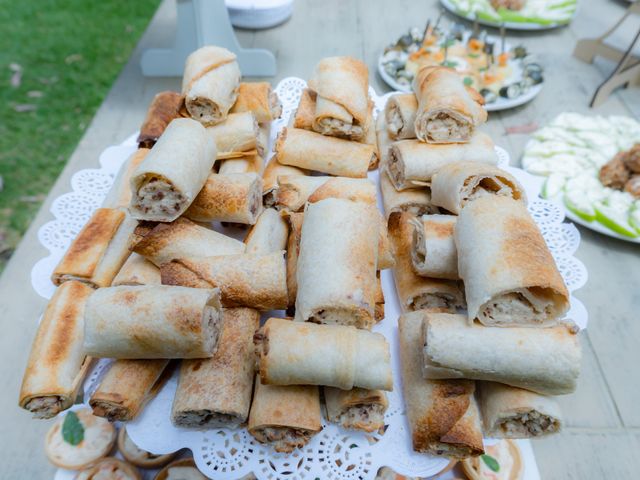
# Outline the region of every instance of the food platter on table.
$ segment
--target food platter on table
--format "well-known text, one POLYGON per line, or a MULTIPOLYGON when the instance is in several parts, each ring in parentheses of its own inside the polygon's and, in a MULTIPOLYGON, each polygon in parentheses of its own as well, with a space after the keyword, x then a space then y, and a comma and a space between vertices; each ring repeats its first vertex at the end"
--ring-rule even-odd
POLYGON ((476 21, 484 25, 495 27, 503 26, 508 29, 517 30, 546 30, 560 27, 569 24, 574 17, 577 7, 578 0, 526 0, 522 1, 518 0, 497 0, 500 4, 511 3, 519 4, 524 2, 524 6, 520 11, 503 8, 496 10, 492 5, 492 0, 441 0, 441 4, 450 12, 469 21, 476 21))
POLYGON ((534 55, 530 54, 524 46, 513 46, 499 37, 491 36, 482 31, 478 36, 458 23, 454 25, 448 33, 436 28, 427 27, 428 34, 425 39, 422 31, 416 27, 412 28, 395 42, 386 47, 378 59, 377 69, 382 79, 394 89, 405 92, 411 92, 413 77, 420 67, 428 65, 444 65, 456 69, 464 78, 465 84, 479 91, 485 100, 486 111, 497 111, 509 109, 525 104, 534 99, 543 90, 543 70, 534 55))

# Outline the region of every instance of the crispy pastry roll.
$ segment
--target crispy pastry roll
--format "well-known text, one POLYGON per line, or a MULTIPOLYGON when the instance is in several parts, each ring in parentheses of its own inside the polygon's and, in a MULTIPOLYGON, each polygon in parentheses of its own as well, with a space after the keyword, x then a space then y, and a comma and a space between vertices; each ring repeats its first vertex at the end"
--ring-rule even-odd
POLYGON ((207 126, 216 124, 225 120, 229 111, 237 99, 241 75, 235 54, 224 48, 213 46, 203 46, 189 55, 186 61, 182 84, 182 93, 185 97, 186 108, 192 118, 207 126))
POLYGON ((280 117, 282 112, 282 106, 277 94, 273 91, 269 82, 242 82, 239 84, 238 95, 236 101, 231 109, 231 113, 252 112, 259 123, 268 123, 280 117))
POLYGON ((324 387, 324 394, 328 420, 333 423, 337 423, 344 428, 362 430, 368 432, 375 432, 384 426, 384 414, 388 407, 388 401, 385 392, 380 390, 370 390, 359 388, 354 388, 350 390, 343 390, 331 387, 324 387))
POLYGON ((315 117, 316 103, 316 93, 308 88, 304 88, 302 92, 298 106, 293 115, 293 128, 309 130, 313 130, 313 122, 315 117))
POLYGON ((376 205, 376 192, 375 185, 368 179, 357 179, 345 177, 313 176, 282 176, 277 179, 279 184, 278 195, 278 208, 296 212, 302 210, 307 202, 314 203, 327 198, 337 198, 376 205))
POLYGON ((473 162, 461 162, 443 166, 432 177, 431 186, 432 200, 433 204, 457 215, 467 203, 480 197, 496 195, 522 201, 526 206, 527 202, 525 190, 513 175, 493 165, 473 162))
POLYGON ((218 349, 212 358, 206 359, 183 360, 181 364, 179 382, 174 398, 171 416, 173 424, 179 427, 201 428, 235 427, 245 422, 248 416, 253 386, 255 363, 253 345, 253 336, 259 325, 260 316, 256 310, 245 308, 223 309, 223 319, 218 349))
POLYGON ((564 326, 541 329, 517 328, 491 328, 476 323, 470 324, 465 315, 432 312, 424 311, 422 336, 423 354, 423 373, 426 378, 438 379, 449 378, 464 378, 499 382, 533 391, 545 395, 558 395, 574 392, 580 371, 581 349, 577 335, 564 326))
POLYGON ((304 213, 296 213, 288 212, 284 215, 289 224, 289 234, 287 242, 286 273, 288 296, 288 307, 294 307, 297 294, 297 266, 300 249, 300 242, 302 231, 302 227, 304 219, 304 213))
POLYGON ((374 146, 331 137, 301 129, 291 128, 285 128, 279 135, 274 147, 280 163, 306 169, 322 172, 331 175, 355 178, 366 178, 370 163, 375 162, 376 150, 374 146))
POLYGON ((254 337, 261 381, 266 384, 281 385, 318 385, 331 386, 347 390, 356 387, 392 391, 393 383, 390 361, 389 345, 383 335, 349 326, 333 325, 320 325, 307 322, 294 322, 279 318, 270 318, 254 337))
POLYGON ((217 150, 217 159, 221 159, 238 158, 247 155, 253 154, 264 155, 264 147, 258 144, 258 137, 259 131, 258 124, 252 112, 243 112, 229 115, 224 122, 218 124, 207 128, 208 134, 213 136, 217 150))
POLYGON ((493 164, 497 163, 497 156, 492 139, 482 132, 476 132, 467 144, 428 144, 415 140, 403 140, 391 144, 388 151, 387 174, 397 190, 403 190, 408 188, 421 187, 430 185, 432 177, 438 170, 446 165, 463 161, 470 162, 493 164))
POLYGON ((206 222, 219 221, 254 225, 262 210, 262 190, 263 185, 261 177, 255 173, 224 174, 211 174, 208 178, 202 189, 194 201, 184 215, 194 221, 206 222))
POLYGON ((458 280, 457 251, 454 238, 454 229, 457 219, 455 215, 428 215, 412 219, 412 224, 414 228, 411 253, 414 271, 421 276, 454 280, 458 280))
POLYGON ((286 250, 289 231, 289 227, 286 220, 274 208, 269 208, 264 210, 258 218, 256 224, 252 227, 244 241, 246 248, 246 253, 251 254, 266 254, 286 250))
POLYGON ((395 214, 391 216, 389 220, 389 234, 395 253, 396 263, 394 269, 394 277, 402 312, 425 309, 436 308, 454 312, 465 305, 463 292, 459 282, 443 279, 424 277, 417 275, 413 268, 411 252, 412 248, 413 227, 411 221, 414 217, 407 213, 395 214))
POLYGON ((133 173, 146 157, 150 150, 147 148, 139 148, 130 156, 120 168, 108 193, 102 204, 102 208, 127 208, 130 203, 132 195, 130 183, 130 180, 133 173))
POLYGON ((256 154, 254 155, 248 155, 236 158, 231 158, 221 162, 218 172, 220 175, 224 175, 244 173, 255 173, 261 176, 264 170, 264 160, 262 156, 256 154))
POLYGON ((142 256, 136 253, 131 254, 114 279, 111 286, 136 285, 161 285, 160 269, 142 256))
POLYGON ((102 288, 95 291, 88 300, 85 311, 85 327, 84 346, 86 354, 98 357, 136 359, 185 358, 207 358, 213 356, 217 347, 221 318, 220 293, 218 289, 203 289, 157 285, 144 286, 126 286, 102 288))
POLYGON ((170 122, 174 119, 183 116, 184 102, 184 97, 180 93, 171 91, 164 91, 155 95, 149 107, 144 121, 141 127, 137 140, 139 147, 149 149, 153 147, 156 142, 163 133, 170 122))
POLYGON ((457 247, 459 273, 464 282, 470 323, 475 319, 488 326, 528 326, 535 327, 556 325, 569 308, 569 293, 544 240, 536 224, 529 214, 525 205, 510 198, 493 196, 476 199, 463 208, 455 228, 455 240, 457 247))
POLYGON ((199 225, 184 218, 180 218, 170 224, 158 224, 143 236, 134 247, 133 251, 143 256, 158 266, 168 262, 176 258, 225 255, 243 253, 246 245, 239 241, 199 225))
POLYGON ((295 167, 281 164, 275 155, 268 163, 265 168, 263 174, 263 203, 266 208, 270 208, 276 206, 279 185, 278 184, 278 176, 308 175, 305 170, 295 167))
POLYGON ((134 419, 142 410, 148 401, 154 397, 163 385, 168 376, 164 373, 170 360, 163 359, 151 360, 127 360, 121 359, 114 362, 91 397, 89 403, 93 410, 93 414, 110 420, 127 421, 134 419))
POLYGON ((341 325, 353 325, 359 328, 370 328, 375 322, 374 314, 375 304, 371 301, 375 298, 379 231, 380 225, 377 209, 373 205, 332 198, 308 205, 305 215, 302 230, 296 277, 297 281, 296 320, 341 325))
POLYGON ((483 454, 483 442, 479 411, 474 395, 475 387, 474 382, 469 380, 429 380, 422 377, 421 333, 424 311, 404 313, 399 319, 399 333, 403 388, 406 411, 412 439, 413 449, 418 452, 440 455, 458 459, 483 454))
POLYGON ((277 180, 278 182, 276 206, 279 210, 287 210, 293 212, 297 212, 302 211, 310 195, 330 179, 330 176, 318 176, 287 175, 283 176, 279 176, 277 180))
POLYGON ((482 414, 485 435, 492 438, 531 438, 559 432, 563 423, 561 411, 555 399, 526 390, 494 382, 478 382, 479 400, 480 410, 482 414))
POLYGON ((248 422, 248 432, 261 443, 269 444, 278 452, 289 453, 298 448, 302 448, 310 441, 311 437, 319 432, 322 428, 320 406, 319 391, 317 386, 285 386, 265 385, 261 383, 259 377, 256 377, 254 395, 248 422))
POLYGON ((392 214, 406 212, 416 216, 438 213, 439 208, 432 204, 430 188, 426 186, 418 188, 412 188, 398 191, 393 185, 386 170, 381 170, 379 175, 382 200, 386 218, 388 219, 392 214))
POLYGON ((390 138, 394 140, 411 139, 417 138, 414 125, 418 108, 418 101, 414 93, 407 94, 400 94, 392 95, 387 101, 385 108, 383 117, 386 121, 387 129, 390 138))
POLYGON ((476 91, 464 85, 462 77, 454 70, 449 68, 436 66, 437 67, 424 67, 420 69, 414 79, 413 86, 418 102, 418 108, 414 124, 416 136, 421 141, 431 143, 446 143, 469 142, 478 126, 485 122, 487 118, 487 112, 483 107, 484 101, 482 96, 476 91))
POLYGON ((275 309, 284 309, 287 305, 286 264, 282 251, 265 254, 244 254, 203 257, 191 257, 176 259, 160 267, 163 285, 178 285, 186 287, 211 289, 217 286, 220 290, 222 304, 226 307, 249 307, 264 311, 275 309))
POLYGON ((369 109, 368 84, 368 70, 365 63, 350 57, 328 57, 321 60, 317 65, 312 77, 309 81, 309 86, 316 94, 316 105, 314 119, 312 127, 317 133, 359 141, 366 137, 367 124, 369 109))
POLYGON ((129 209, 133 217, 142 220, 169 222, 175 220, 188 208, 204 185, 216 159, 216 147, 212 136, 207 134, 206 129, 192 119, 180 118, 171 122, 152 150, 134 172, 131 179, 132 198, 129 209))
POLYGON ((129 256, 134 232, 137 222, 123 209, 98 208, 71 244, 52 274, 52 282, 56 285, 61 285, 64 281, 75 280, 80 281, 96 288, 109 286, 121 267, 129 256))
POLYGON ((90 366, 91 361, 85 354, 83 347, 85 304, 93 289, 85 284, 75 281, 70 281, 64 283, 57 289, 46 308, 34 339, 22 382, 19 399, 20 407, 32 412, 36 418, 51 418, 73 405, 79 388, 90 366))

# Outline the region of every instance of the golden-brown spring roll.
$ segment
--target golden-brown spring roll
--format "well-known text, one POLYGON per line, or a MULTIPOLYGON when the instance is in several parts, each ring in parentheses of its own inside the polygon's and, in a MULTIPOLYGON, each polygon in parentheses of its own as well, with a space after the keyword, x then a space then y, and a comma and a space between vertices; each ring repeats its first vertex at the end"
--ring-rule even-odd
POLYGON ((184 218, 180 218, 169 224, 158 224, 144 235, 133 248, 133 251, 143 256, 158 266, 177 258, 207 256, 214 256, 243 253, 246 245, 239 241, 199 225, 184 218))
POLYGON ((418 108, 414 124, 416 137, 423 142, 436 143, 469 142, 477 127, 487 120, 487 112, 483 107, 484 99, 477 91, 464 85, 462 76, 454 70, 446 67, 438 66, 422 67, 416 75, 413 82, 413 88, 418 101, 418 108))
POLYGON ((182 93, 185 97, 186 108, 192 118, 207 126, 216 124, 225 120, 229 111, 237 99, 241 75, 235 54, 224 48, 215 46, 204 46, 190 54, 187 58, 182 83, 182 93))
POLYGON ((387 101, 383 115, 386 121, 386 127, 390 138, 394 140, 411 139, 416 138, 414 125, 418 106, 418 102, 416 96, 412 92, 407 94, 400 94, 392 95, 387 101))
POLYGON ((263 172, 263 203, 266 208, 270 208, 276 206, 278 191, 278 177, 281 176, 306 175, 308 174, 305 170, 295 167, 281 164, 275 155, 268 163, 263 172))
POLYGON ((532 438, 560 432, 563 423, 561 411, 556 401, 553 397, 542 395, 526 390, 494 382, 477 382, 479 394, 479 404, 482 415, 485 435, 492 438, 532 438))
POLYGON ((241 82, 238 91, 238 95, 236 101, 231 109, 231 113, 252 112, 259 123, 268 123, 280 117, 282 112, 282 105, 277 95, 272 89, 271 85, 267 82, 241 82))
POLYGON ((342 428, 362 430, 368 432, 375 432, 384 426, 384 414, 388 407, 388 401, 385 392, 380 390, 371 390, 356 388, 349 390, 343 390, 331 387, 324 387, 324 395, 327 412, 327 417, 330 422, 339 424, 342 428))
POLYGON ((98 208, 71 244, 63 257, 54 270, 52 276, 52 282, 56 285, 61 285, 64 281, 75 280, 83 282, 95 288, 108 287, 130 254, 130 250, 137 222, 124 209, 116 209, 98 208))
POLYGON ((111 286, 134 285, 161 285, 161 280, 160 271, 158 267, 142 256, 133 251, 114 279, 111 286))
POLYGON ((22 382, 19 398, 20 407, 32 412, 36 418, 50 418, 73 405, 78 391, 91 363, 90 358, 86 357, 83 347, 84 327, 84 313, 86 301, 93 291, 91 287, 77 281, 69 281, 61 285, 56 291, 47 306, 33 342, 22 382))
POLYGON ((317 64, 312 77, 309 81, 309 86, 316 94, 316 108, 312 127, 317 133, 359 141, 366 136, 367 123, 369 110, 368 81, 368 70, 366 64, 359 60, 349 57, 328 57, 323 59, 317 64))
POLYGON ((446 165, 438 170, 432 177, 431 185, 432 203, 458 216, 464 205, 471 201, 484 196, 494 195, 506 197, 521 201, 526 205, 527 201, 525 190, 515 177, 509 173, 493 165, 473 162, 459 162, 452 164, 446 165))
POLYGON ((188 208, 204 185, 216 159, 216 146, 212 136, 207 133, 205 128, 196 121, 186 118, 180 118, 172 121, 154 147, 134 172, 131 178, 132 197, 129 209, 133 217, 142 220, 169 222, 175 220, 188 208))
POLYGON ((413 268, 411 255, 413 230, 411 222, 414 217, 408 213, 394 213, 389 220, 389 235, 395 251, 396 259, 394 270, 394 277, 401 308, 403 312, 433 308, 445 309, 449 311, 455 312, 457 308, 463 308, 465 304, 463 291, 458 281, 423 277, 416 274, 413 268))
POLYGON ((411 253, 413 269, 419 276, 455 280, 459 279, 457 259, 457 251, 454 238, 454 229, 458 216, 450 215, 437 215, 426 215, 419 218, 412 219, 412 224, 414 228, 411 253))
POLYGON ((163 374, 170 360, 165 359, 149 360, 126 360, 122 359, 116 361, 112 364, 96 390, 91 396, 89 403, 93 410, 93 414, 110 420, 127 421, 134 419, 142 410, 148 401, 152 399, 160 389, 168 376, 163 374))
POLYGON ((148 109, 137 139, 139 147, 149 149, 153 147, 171 121, 184 115, 182 114, 184 107, 184 97, 180 93, 171 91, 164 91, 155 95, 148 109))
POLYGON ((376 151, 374 146, 327 136, 301 129, 287 128, 280 133, 276 142, 275 150, 280 163, 306 169, 313 170, 337 176, 342 176, 354 178, 365 178, 369 168, 369 164, 373 162, 376 151))
POLYGON ((298 106, 293 115, 293 128, 309 130, 313 130, 313 123, 315 115, 316 103, 316 93, 308 88, 304 88, 302 92, 298 106))
POLYGON ((264 155, 263 146, 258 145, 258 124, 254 116, 250 111, 242 113, 230 114, 225 121, 216 125, 207 128, 208 135, 212 135, 216 144, 218 160, 224 159, 237 158, 253 154, 264 155))
POLYGON ((467 301, 469 322, 476 320, 487 326, 518 326, 541 327, 552 326, 565 321, 559 320, 569 309, 569 292, 541 233, 523 203, 506 197, 491 196, 474 200, 463 208, 455 228, 455 240, 457 248, 459 273, 464 282, 467 301))
POLYGON ((310 195, 317 189, 329 180, 332 177, 326 176, 320 176, 287 175, 278 177, 277 199, 276 208, 293 212, 297 212, 302 211, 310 195))
POLYGON ((380 225, 377 209, 371 205, 340 199, 329 198, 309 205, 305 213, 296 275, 297 285, 296 310, 295 319, 300 322, 305 321, 342 325, 353 325, 359 328, 371 328, 375 321, 375 297, 379 231, 380 225))
POLYGON ((254 155, 249 155, 236 158, 230 158, 221 162, 218 174, 223 175, 246 173, 255 173, 261 176, 264 170, 264 158, 256 154, 254 155))
POLYGON ((356 387, 392 391, 393 380, 390 362, 389 345, 383 335, 349 326, 335 325, 321 325, 308 322, 295 322, 279 318, 270 318, 254 336, 260 376, 262 383, 277 385, 318 385, 331 386, 347 390, 356 387))
POLYGON ((132 193, 130 184, 130 180, 133 173, 146 157, 150 150, 147 148, 139 148, 130 156, 120 168, 109 191, 106 196, 102 204, 102 208, 127 208, 130 204, 132 193))
POLYGON ((196 221, 205 222, 218 221, 253 225, 262 211, 262 189, 263 185, 261 177, 255 173, 243 173, 226 175, 214 174, 210 175, 199 194, 185 213, 186 217, 196 221))
POLYGON ((265 385, 261 383, 259 377, 256 377, 254 396, 249 417, 248 426, 249 433, 261 443, 269 444, 278 452, 289 453, 298 448, 302 448, 310 441, 311 437, 322 429, 319 394, 318 386, 285 386, 265 385))
POLYGON ((246 248, 246 253, 251 254, 265 254, 279 251, 286 250, 289 231, 288 223, 274 208, 269 208, 264 210, 258 218, 256 224, 252 227, 244 241, 246 248))
POLYGON ((211 289, 216 287, 220 289, 222 304, 226 307, 249 307, 264 311, 275 309, 283 309, 287 307, 286 264, 282 251, 265 254, 245 254, 174 259, 160 267, 163 285, 178 285, 186 287, 211 289))
POLYGON ((85 310, 84 350, 88 355, 105 358, 148 359, 173 358, 207 358, 213 356, 217 347, 221 318, 220 293, 218 289, 205 289, 158 285, 109 287, 98 289, 89 297, 85 310))
POLYGON ((388 220, 392 214, 406 212, 416 216, 421 216, 427 214, 434 214, 439 212, 439 208, 432 204, 431 199, 430 187, 413 188, 399 191, 394 187, 386 171, 381 169, 379 176, 380 180, 380 187, 385 214, 388 220))
POLYGON ((482 132, 476 132, 467 144, 429 144, 416 140, 404 140, 392 143, 389 148, 386 169, 390 179, 397 190, 402 190, 410 188, 427 186, 431 184, 432 177, 439 169, 447 165, 461 161, 491 164, 496 164, 498 159, 492 139, 482 132))
POLYGON ((172 407, 171 418, 174 425, 179 427, 196 428, 236 427, 245 422, 248 417, 254 378, 254 365, 253 336, 259 325, 260 316, 256 310, 245 308, 223 309, 223 317, 218 349, 211 359, 182 360, 179 380, 172 407))
POLYGON ((479 411, 474 396, 475 386, 472 380, 427 380, 422 377, 422 368, 421 335, 423 311, 404 313, 399 319, 399 333, 403 389, 406 412, 414 450, 418 452, 440 455, 459 459, 483 454, 483 442, 479 411))
POLYGON ((375 186, 369 179, 358 179, 343 177, 317 176, 301 176, 282 176, 278 178, 278 208, 296 212, 302 210, 307 202, 314 203, 327 198, 340 198, 353 201, 358 201, 374 205, 376 201, 376 191, 375 186))

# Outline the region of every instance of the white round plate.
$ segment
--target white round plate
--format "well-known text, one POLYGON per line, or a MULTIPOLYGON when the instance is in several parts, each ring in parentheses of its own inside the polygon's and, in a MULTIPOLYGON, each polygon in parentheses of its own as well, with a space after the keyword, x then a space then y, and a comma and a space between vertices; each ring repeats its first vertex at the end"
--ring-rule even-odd
MULTIPOLYGON (((502 24, 479 18, 477 19, 478 23, 484 25, 492 27, 499 28, 503 25, 508 29, 514 30, 533 31, 548 30, 566 26, 572 21, 573 17, 566 23, 552 23, 546 24, 518 22, 505 22, 502 24)), ((457 16, 472 22, 476 19, 470 14, 465 14, 457 10, 455 5, 448 0, 440 0, 441 4, 451 13, 457 16)))
MULTIPOLYGON (((500 97, 494 102, 485 105, 485 109, 490 112, 511 109, 526 104, 535 98, 542 90, 544 82, 533 86, 524 94, 514 99, 507 99, 500 97)), ((410 93, 412 90, 410 86, 405 86, 401 85, 385 71, 382 62, 382 54, 378 60, 377 70, 379 74, 386 84, 395 90, 407 93, 410 93)))

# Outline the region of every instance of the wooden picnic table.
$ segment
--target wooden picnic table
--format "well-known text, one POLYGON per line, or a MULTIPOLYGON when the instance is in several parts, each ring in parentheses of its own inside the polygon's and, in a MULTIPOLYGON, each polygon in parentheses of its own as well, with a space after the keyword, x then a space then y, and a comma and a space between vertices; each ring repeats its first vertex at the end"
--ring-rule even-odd
MULTIPOLYGON (((582 337, 584 362, 577 392, 560 399, 567 425, 562 434, 532 442, 543 479, 566 479, 637 478, 640 474, 640 333, 640 246, 612 239, 579 227, 583 239, 576 255, 587 267, 591 276, 587 285, 575 293, 589 309, 590 321, 587 333, 582 337)), ((37 323, 46 303, 31 287, 30 274, 33 264, 48 253, 37 240, 38 228, 53 217, 49 211, 53 199, 70 190, 70 177, 80 169, 97 167, 99 154, 107 147, 121 142, 137 129, 154 94, 164 89, 179 89, 180 79, 143 78, 139 64, 142 51, 150 47, 169 45, 175 24, 175 1, 164 0, 135 51, 106 98, 0 279, 1 356, 0 369, 0 479, 52 478, 55 469, 47 462, 43 450, 44 435, 52 422, 34 420, 17 406, 18 389, 37 323)), ((437 0, 352 0, 297 0, 291 21, 267 31, 237 31, 242 46, 267 48, 275 52, 279 71, 272 83, 290 75, 308 78, 317 60, 328 55, 351 55, 364 59, 370 68, 372 85, 380 93, 388 90, 376 73, 377 58, 384 46, 414 25, 423 25, 428 17, 435 18, 439 8, 437 0)), ((538 53, 545 68, 545 87, 536 101, 505 113, 492 113, 487 127, 497 144, 506 148, 517 165, 528 134, 507 133, 511 127, 535 124, 542 126, 562 111, 640 116, 640 92, 637 88, 615 93, 604 105, 592 111, 587 106, 590 96, 614 65, 605 63, 590 66, 570 56, 577 39, 599 35, 625 11, 626 3, 613 0, 581 0, 578 15, 569 27, 534 33, 509 33, 511 43, 524 42, 533 52, 538 53)))

